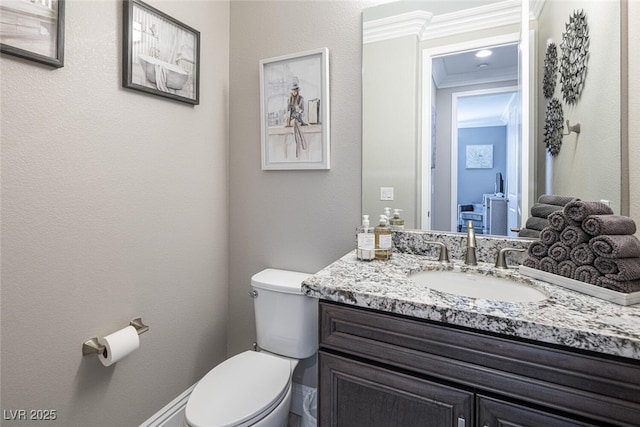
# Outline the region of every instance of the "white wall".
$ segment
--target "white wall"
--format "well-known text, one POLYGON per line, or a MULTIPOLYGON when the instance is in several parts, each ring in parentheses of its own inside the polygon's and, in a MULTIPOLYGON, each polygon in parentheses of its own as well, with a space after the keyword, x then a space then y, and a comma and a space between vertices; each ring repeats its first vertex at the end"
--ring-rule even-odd
MULTIPOLYGON (((640 27, 634 23, 640 22, 640 1, 636 0, 630 0, 628 6, 628 20, 629 42, 628 48, 629 56, 629 68, 628 72, 629 80, 629 156, 630 184, 630 215, 640 227, 640 76, 640 58, 636 53, 640 47, 640 27)), ((635 235, 640 236, 640 228, 635 235)))
MULTIPOLYGON (((620 52, 611 46, 620 46, 620 31, 611 31, 620 28, 620 9, 615 3, 598 1, 546 2, 539 21, 538 46, 539 69, 542 70, 548 40, 552 38, 558 49, 558 60, 562 55, 560 47, 565 24, 575 10, 584 10, 589 28, 589 56, 585 83, 579 99, 574 105, 569 105, 563 100, 559 71, 554 97, 562 101, 564 120, 570 120, 571 124, 581 123, 581 135, 573 134, 563 137, 560 152, 553 160, 553 193, 558 194, 573 195, 584 200, 610 200, 616 212, 620 212, 620 101, 620 52)), ((539 153, 544 144, 544 134, 543 130, 546 114, 546 102, 539 102, 538 121, 539 125, 538 140, 539 153)), ((544 99, 539 91, 539 99, 544 99)))
POLYGON ((2 207, 1 410, 56 409, 57 422, 2 420, 2 426, 54 425, 65 426, 131 426, 139 424, 192 384, 226 355, 228 208, 227 158, 228 142, 229 2, 148 0, 151 5, 201 31, 201 105, 193 106, 121 88, 122 1, 116 0, 89 1, 69 0, 66 6, 65 66, 60 70, 1 55, 2 207), (108 334, 125 326, 138 315, 151 327, 141 338, 140 349, 114 366, 104 368, 96 356, 83 357, 80 350, 85 339, 108 334))
POLYGON ((228 353, 232 355, 249 348, 255 339, 254 317, 251 298, 247 296, 252 275, 267 267, 279 268, 314 273, 352 249, 355 243, 355 228, 360 221, 361 191, 361 12, 366 3, 353 1, 317 2, 259 1, 231 2, 230 121, 230 228, 232 238, 230 244, 230 319, 228 335, 228 353), (331 104, 331 169, 327 171, 261 171, 260 153, 259 60, 321 47, 329 48, 331 104))

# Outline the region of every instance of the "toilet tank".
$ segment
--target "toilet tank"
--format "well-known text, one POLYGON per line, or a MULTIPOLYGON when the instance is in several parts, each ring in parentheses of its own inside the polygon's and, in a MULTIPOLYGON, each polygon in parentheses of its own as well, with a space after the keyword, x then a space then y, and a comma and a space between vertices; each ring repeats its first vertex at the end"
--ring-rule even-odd
POLYGON ((302 294, 301 289, 302 281, 312 274, 274 269, 266 269, 254 275, 251 280, 252 289, 257 292, 254 299, 257 339, 259 347, 269 352, 296 359, 303 359, 311 356, 317 352, 318 344, 318 303, 317 299, 302 294))

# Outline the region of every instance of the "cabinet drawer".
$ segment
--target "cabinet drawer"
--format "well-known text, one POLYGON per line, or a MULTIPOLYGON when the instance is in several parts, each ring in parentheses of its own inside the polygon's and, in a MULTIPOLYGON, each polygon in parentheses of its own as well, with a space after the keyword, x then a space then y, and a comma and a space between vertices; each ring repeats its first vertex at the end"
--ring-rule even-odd
POLYGON ((640 417, 640 363, 613 359, 515 340, 507 337, 480 333, 426 321, 417 320, 323 301, 320 305, 321 330, 320 348, 334 350, 467 386, 499 393, 508 397, 603 421, 615 421, 623 425, 636 425, 640 417))

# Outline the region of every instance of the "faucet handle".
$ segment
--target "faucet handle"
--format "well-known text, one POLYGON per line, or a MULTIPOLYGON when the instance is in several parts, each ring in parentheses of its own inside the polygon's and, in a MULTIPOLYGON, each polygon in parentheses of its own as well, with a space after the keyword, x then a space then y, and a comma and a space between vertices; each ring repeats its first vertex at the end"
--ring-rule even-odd
POLYGON ((449 263, 450 261, 447 247, 444 243, 436 241, 427 241, 429 242, 425 242, 425 244, 432 244, 437 246, 441 248, 440 249, 439 257, 438 261, 444 263, 449 263))
POLYGON ((507 247, 500 249, 500 250, 497 255, 495 264, 495 268, 504 269, 508 269, 508 265, 506 259, 506 253, 511 251, 512 252, 525 252, 525 249, 520 248, 516 248, 507 247))

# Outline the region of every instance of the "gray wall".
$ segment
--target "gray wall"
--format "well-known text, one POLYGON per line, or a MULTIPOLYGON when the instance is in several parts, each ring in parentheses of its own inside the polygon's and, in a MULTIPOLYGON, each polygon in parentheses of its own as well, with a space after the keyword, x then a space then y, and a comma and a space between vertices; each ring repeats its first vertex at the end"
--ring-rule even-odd
POLYGON ((254 318, 251 298, 247 296, 252 275, 267 267, 314 273, 352 249, 355 243, 355 227, 359 224, 361 189, 361 11, 366 3, 353 1, 319 2, 240 1, 231 3, 230 124, 229 176, 230 182, 230 240, 228 354, 232 355, 250 348, 255 338, 254 318), (331 111, 331 169, 327 171, 262 171, 260 149, 259 60, 321 47, 329 48, 331 111))
POLYGON ((65 67, 56 69, 1 55, 2 203, 1 410, 56 409, 57 421, 1 421, 3 427, 40 425, 79 426, 136 426, 194 383, 226 356, 228 233, 228 184, 227 180, 229 35, 229 2, 148 1, 152 5, 201 31, 201 104, 195 107, 121 88, 122 1, 112 0, 93 2, 69 0, 66 9, 65 67), (138 315, 151 327, 141 338, 140 349, 112 367, 103 367, 96 356, 81 356, 82 342, 94 336, 103 336, 124 327, 138 315))

